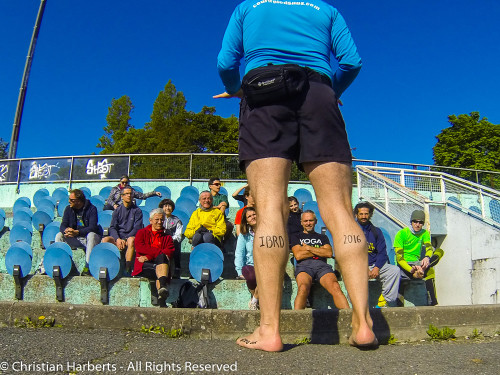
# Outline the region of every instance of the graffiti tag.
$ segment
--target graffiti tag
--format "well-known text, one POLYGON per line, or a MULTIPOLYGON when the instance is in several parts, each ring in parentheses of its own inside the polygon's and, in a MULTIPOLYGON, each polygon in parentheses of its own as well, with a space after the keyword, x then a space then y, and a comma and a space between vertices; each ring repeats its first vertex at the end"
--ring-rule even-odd
POLYGON ((93 159, 89 159, 86 168, 86 173, 89 175, 96 175, 100 174, 100 178, 102 179, 106 179, 107 178, 106 174, 111 172, 112 166, 115 164, 111 163, 110 162, 109 164, 107 159, 103 159, 102 161, 98 161, 96 165, 93 159))

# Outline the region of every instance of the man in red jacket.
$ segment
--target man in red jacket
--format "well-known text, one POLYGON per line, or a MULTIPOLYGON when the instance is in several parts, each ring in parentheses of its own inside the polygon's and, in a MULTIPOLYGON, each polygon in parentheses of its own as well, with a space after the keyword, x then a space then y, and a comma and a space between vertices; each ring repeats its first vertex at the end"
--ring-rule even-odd
POLYGON ((168 294, 167 285, 169 281, 169 260, 174 251, 174 247, 172 237, 166 234, 163 225, 165 215, 162 209, 158 208, 150 211, 150 225, 138 231, 135 238, 135 243, 136 251, 134 268, 132 276, 142 276, 153 280, 156 279, 156 285, 158 290, 159 302, 160 306, 165 304, 168 294))

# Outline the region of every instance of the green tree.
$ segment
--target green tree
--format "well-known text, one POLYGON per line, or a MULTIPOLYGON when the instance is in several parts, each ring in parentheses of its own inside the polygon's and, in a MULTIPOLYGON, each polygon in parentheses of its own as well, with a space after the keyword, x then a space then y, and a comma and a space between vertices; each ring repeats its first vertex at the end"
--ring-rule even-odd
POLYGON ((10 145, 1 138, 0 139, 0 159, 6 159, 8 156, 8 147, 10 145))
POLYGON ((98 146, 103 149, 101 153, 204 153, 208 152, 221 153, 236 153, 238 149, 238 119, 234 116, 226 118, 215 115, 215 108, 204 106, 198 114, 185 109, 187 101, 183 94, 169 80, 164 89, 158 95, 154 103, 150 122, 146 123, 143 129, 134 128, 130 123, 130 116, 133 106, 128 96, 123 96, 117 100, 113 99, 108 112, 107 121, 108 125, 104 129, 105 135, 100 138, 98 146))
POLYGON ((471 112, 470 115, 463 114, 458 116, 452 115, 447 118, 451 126, 443 130, 437 137, 437 142, 433 149, 435 164, 444 166, 487 170, 494 171, 500 171, 500 125, 491 124, 486 118, 480 118, 479 112, 471 112))
MULTIPOLYGON (((447 118, 451 126, 442 130, 442 131, 437 137, 437 142, 433 149, 434 159, 436 165, 461 168, 477 169, 491 171, 500 171, 500 125, 496 125, 489 122, 486 117, 480 118, 479 112, 471 112, 470 115, 462 114, 458 116, 452 115, 447 118)), ((484 173, 478 175, 480 183, 496 188, 500 185, 500 178, 492 174, 484 173)), ((461 177, 476 182, 476 177, 475 173, 467 171, 459 171, 455 174, 461 177)))
POLYGON ((99 138, 98 148, 102 148, 101 154, 119 153, 123 153, 128 151, 119 151, 122 142, 124 141, 124 137, 128 134, 129 130, 133 130, 134 128, 130 123, 131 117, 131 113, 134 107, 129 96, 124 95, 118 99, 112 99, 111 105, 108 109, 108 113, 106 120, 108 125, 104 127, 105 135, 99 138))

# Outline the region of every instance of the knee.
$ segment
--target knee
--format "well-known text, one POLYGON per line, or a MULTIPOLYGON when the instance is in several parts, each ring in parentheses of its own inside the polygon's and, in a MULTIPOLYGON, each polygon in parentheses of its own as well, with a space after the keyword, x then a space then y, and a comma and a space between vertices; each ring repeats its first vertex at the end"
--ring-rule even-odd
POLYGON ((297 294, 309 294, 311 288, 311 284, 309 283, 302 283, 298 285, 298 289, 297 294))
POLYGON ((97 233, 93 232, 89 232, 86 237, 87 241, 100 242, 101 238, 97 233))
POLYGON ((135 237, 129 237, 127 240, 127 246, 132 247, 134 246, 135 241, 135 237))
POLYGON ((167 256, 163 253, 162 253, 158 255, 155 260, 157 265, 163 264, 169 265, 169 260, 167 256))

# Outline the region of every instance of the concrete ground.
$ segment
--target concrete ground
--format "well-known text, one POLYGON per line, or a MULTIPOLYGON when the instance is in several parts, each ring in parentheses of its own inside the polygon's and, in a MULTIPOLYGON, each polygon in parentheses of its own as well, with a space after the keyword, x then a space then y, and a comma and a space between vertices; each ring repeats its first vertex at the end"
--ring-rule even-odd
POLYGON ((42 329, 0 328, 0 374, 186 374, 231 374, 250 375, 259 374, 314 375, 338 374, 347 375, 368 374, 372 375, 429 374, 500 374, 500 337, 437 342, 426 341, 382 346, 375 350, 361 351, 347 345, 286 345, 284 352, 278 353, 257 352, 239 347, 234 342, 225 340, 195 340, 187 338, 167 338, 163 335, 138 333, 121 330, 97 330, 54 328, 42 329))

